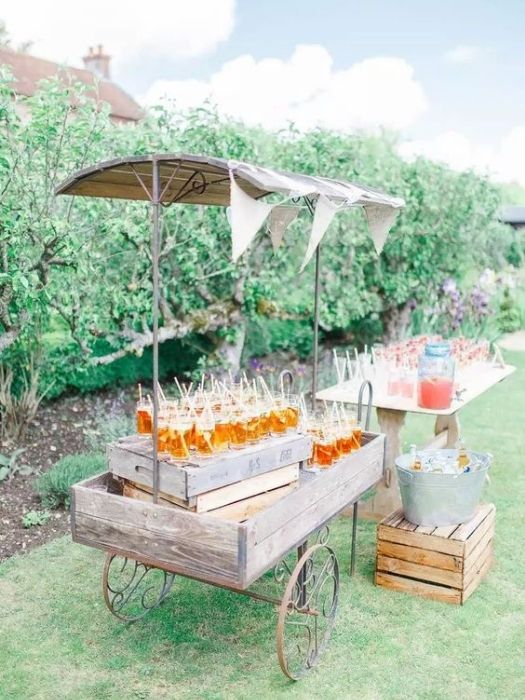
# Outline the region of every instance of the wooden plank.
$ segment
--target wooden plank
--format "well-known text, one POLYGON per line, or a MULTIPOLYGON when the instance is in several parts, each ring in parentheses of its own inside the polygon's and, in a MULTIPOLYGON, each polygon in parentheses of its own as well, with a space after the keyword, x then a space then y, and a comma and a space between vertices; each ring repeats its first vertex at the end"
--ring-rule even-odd
POLYGON ((378 527, 378 539, 420 548, 427 549, 457 556, 462 556, 464 547, 462 542, 435 536, 435 534, 421 534, 416 531, 411 532, 384 525, 380 523, 378 527))
POLYGON ((378 434, 376 438, 332 467, 316 474, 307 473, 299 490, 287 498, 285 503, 277 504, 268 511, 257 516, 251 520, 248 535, 250 545, 256 545, 280 529, 285 527, 286 523, 295 518, 298 514, 307 510, 328 495, 354 482, 356 489, 349 488, 345 490, 346 503, 338 498, 335 513, 349 503, 353 503, 357 498, 381 478, 384 449, 384 436, 378 434))
POLYGON ((458 524, 453 524, 455 525, 451 525, 438 527, 434 530, 433 535, 434 536, 442 538, 448 538, 456 531, 459 526, 458 524))
POLYGON ((430 550, 379 540, 377 543, 377 554, 395 558, 402 560, 455 572, 463 572, 463 558, 430 550))
POLYGON ((251 446, 238 451, 232 450, 217 459, 210 460, 202 467, 185 467, 188 479, 187 492, 188 497, 199 495, 208 491, 264 473, 307 460, 310 456, 312 451, 312 440, 311 436, 293 435, 274 439, 260 445, 251 446))
POLYGON ((298 490, 246 522, 247 528, 247 585, 271 567, 285 554, 352 502, 381 478, 382 470, 382 453, 374 448, 374 459, 353 462, 353 468, 348 464, 337 473, 338 466, 324 472, 307 483, 303 483, 298 490))
POLYGON ((415 580, 387 573, 380 572, 376 572, 375 581, 376 585, 393 590, 404 592, 428 598, 433 600, 455 604, 461 604, 461 592, 456 589, 415 580))
POLYGON ((469 598, 476 589, 488 572, 492 564, 493 558, 492 551, 489 556, 485 561, 481 568, 472 579, 467 587, 463 590, 462 597, 462 605, 469 598))
POLYGON ((423 565, 386 556, 377 555, 377 571, 387 572, 418 579, 428 582, 438 583, 444 585, 459 589, 462 587, 462 573, 454 571, 440 569, 432 566, 423 565))
POLYGON ((415 524, 403 518, 399 523, 395 525, 396 528, 407 531, 414 531, 419 527, 415 524))
POLYGON ((473 579, 483 566, 487 558, 492 557, 493 545, 493 540, 489 539, 485 544, 485 547, 479 551, 476 558, 469 563, 468 570, 466 567, 465 569, 462 588, 466 589, 470 584, 473 579))
POLYGON ((93 490, 79 486, 74 486, 75 496, 76 514, 83 514, 101 518, 127 526, 131 524, 140 529, 148 530, 175 539, 182 539, 194 544, 201 543, 219 551, 230 552, 237 549, 238 532, 235 525, 203 514, 197 517, 194 513, 157 504, 136 501, 116 495, 93 490))
POLYGON ((207 512, 208 515, 238 522, 243 521, 268 507, 293 491, 298 487, 298 482, 296 482, 261 494, 255 495, 237 502, 207 512))
POLYGON ((480 525, 467 540, 464 544, 465 548, 465 557, 468 558, 479 542, 485 535, 488 532, 494 533, 496 516, 496 511, 492 510, 480 525))
POLYGON ((474 516, 467 522, 460 525, 451 537, 458 540, 466 541, 470 536, 480 525, 489 514, 495 508, 493 504, 480 504, 476 509, 474 516))
POLYGON ((390 514, 390 515, 383 519, 383 524, 388 525, 393 525, 403 519, 403 512, 402 508, 398 508, 390 514))
MULTIPOLYGON (((140 500, 150 503, 153 503, 153 497, 152 490, 147 487, 140 488, 132 482, 126 481, 123 486, 123 496, 129 498, 140 500)), ((189 509, 177 502, 174 497, 165 494, 159 493, 159 499, 158 501, 161 505, 189 510, 189 509)))
POLYGON ((420 534, 432 534, 435 532, 436 528, 435 526, 423 526, 421 525, 417 527, 415 531, 420 534))
POLYGON ((276 488, 298 481, 299 477, 299 464, 294 464, 269 472, 236 483, 196 496, 196 512, 202 512, 209 511, 265 492, 270 491, 276 488))
MULTIPOLYGON (((123 488, 123 495, 127 496, 129 492, 131 498, 132 496, 132 489, 140 490, 144 494, 149 495, 150 499, 142 499, 149 502, 153 501, 152 497, 153 491, 151 487, 133 482, 128 480, 123 480, 124 485, 123 488)), ((196 510, 195 505, 190 506, 188 502, 178 498, 175 496, 163 492, 159 492, 159 500, 165 504, 174 505, 195 512, 196 510)), ((140 494, 136 497, 141 498, 140 494)))
MULTIPOLYGON (((240 576, 237 547, 229 551, 198 542, 180 538, 175 538, 169 534, 139 527, 132 523, 119 522, 83 513, 77 511, 75 529, 72 539, 103 549, 115 549, 127 551, 131 557, 140 561, 146 558, 154 559, 160 566, 169 565, 181 573, 188 573, 205 578, 209 576, 226 583, 240 581, 240 576)), ((149 504, 137 503, 142 507, 149 504)), ((170 509, 171 514, 177 512, 170 509)))
MULTIPOLYGON (((114 474, 147 487, 151 488, 153 484, 153 461, 150 455, 142 454, 138 451, 144 443, 144 439, 130 443, 135 449, 126 446, 122 443, 115 443, 107 446, 107 453, 109 470, 114 474)), ((162 457, 159 461, 159 491, 178 497, 182 500, 187 500, 187 476, 184 470, 167 462, 162 457)))
POLYGON ((467 571, 471 567, 472 563, 476 561, 480 553, 494 537, 495 532, 494 521, 491 526, 487 529, 479 540, 476 545, 465 557, 465 561, 464 570, 467 571))

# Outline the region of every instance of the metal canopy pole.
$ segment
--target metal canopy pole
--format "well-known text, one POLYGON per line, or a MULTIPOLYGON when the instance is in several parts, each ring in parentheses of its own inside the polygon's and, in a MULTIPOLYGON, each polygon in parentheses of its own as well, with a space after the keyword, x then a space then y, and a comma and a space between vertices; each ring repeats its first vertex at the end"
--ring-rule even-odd
POLYGON ((152 226, 151 245, 152 267, 153 297, 152 315, 153 323, 153 427, 152 435, 153 445, 153 502, 158 503, 159 479, 158 446, 158 426, 159 406, 158 385, 159 387, 158 352, 159 288, 159 249, 160 227, 160 170, 158 160, 154 159, 152 165, 152 226))
POLYGON ((314 324, 313 370, 312 379, 312 390, 311 403, 312 411, 315 410, 318 376, 319 348, 319 324, 320 302, 320 243, 316 249, 315 258, 315 271, 314 324))
MULTIPOLYGON (((311 396, 311 406, 313 412, 315 409, 318 374, 319 348, 319 318, 320 308, 319 304, 320 290, 320 243, 315 250, 315 275, 314 298, 314 327, 313 350, 313 364, 311 396)), ((315 210, 310 197, 304 196, 304 202, 313 218, 315 210)))

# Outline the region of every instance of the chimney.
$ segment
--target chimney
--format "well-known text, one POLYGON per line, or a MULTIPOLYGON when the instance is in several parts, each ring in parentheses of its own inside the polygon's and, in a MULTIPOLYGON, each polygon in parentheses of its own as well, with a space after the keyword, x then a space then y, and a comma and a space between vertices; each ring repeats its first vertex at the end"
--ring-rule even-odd
POLYGON ((110 78, 110 56, 104 53, 103 47, 100 43, 95 49, 93 47, 89 47, 89 51, 87 55, 83 57, 83 60, 85 68, 95 74, 99 78, 109 80, 110 78))

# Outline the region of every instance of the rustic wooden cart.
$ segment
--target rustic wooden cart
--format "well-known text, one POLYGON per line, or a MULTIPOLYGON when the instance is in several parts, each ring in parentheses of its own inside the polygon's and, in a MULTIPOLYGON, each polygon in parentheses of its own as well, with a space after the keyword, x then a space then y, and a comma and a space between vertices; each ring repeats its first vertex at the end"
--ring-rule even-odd
MULTIPOLYGON (((298 487, 242 522, 215 517, 214 511, 199 513, 124 497, 119 479, 107 472, 72 486, 72 538, 77 542, 107 550, 103 581, 104 597, 109 609, 118 617, 126 620, 140 617, 165 599, 173 582, 174 573, 239 592, 278 605, 277 646, 279 661, 284 672, 291 678, 297 678, 315 665, 325 646, 336 615, 339 590, 339 567, 335 553, 327 544, 327 522, 380 480, 383 474, 384 436, 365 432, 362 448, 328 470, 314 472, 301 468, 298 487), (269 597, 249 588, 273 566, 278 582, 287 585, 282 598, 269 597), (164 572, 154 583, 146 585, 145 579, 152 568, 164 572), (286 555, 297 548, 298 561, 293 570, 285 559, 286 555), (312 546, 306 544, 314 533, 320 533, 312 546), (112 571, 116 582, 110 581, 112 571)), ((308 436, 294 439, 297 454, 303 454, 302 465, 311 449, 308 436)), ((270 449, 286 453, 290 450, 274 444, 270 449)))
POLYGON ((335 212, 350 207, 363 207, 378 252, 404 201, 352 183, 274 171, 233 161, 178 154, 112 160, 76 173, 57 188, 57 194, 64 194, 149 201, 152 206, 153 340, 153 437, 149 453, 131 451, 133 458, 113 459, 120 446, 109 447, 110 471, 73 486, 72 527, 74 541, 107 550, 103 579, 104 598, 111 612, 123 620, 136 620, 165 600, 177 574, 223 587, 278 606, 277 649, 281 669, 294 680, 315 666, 326 646, 335 619, 339 592, 339 568, 336 556, 327 543, 327 523, 348 505, 354 504, 352 555, 354 561, 357 507, 358 498, 383 477, 385 445, 384 435, 364 432, 362 449, 347 456, 330 469, 316 472, 304 468, 311 451, 310 437, 281 438, 250 456, 250 451, 205 465, 166 464, 157 452, 158 419, 159 267, 160 208, 180 202, 229 206, 234 260, 244 251, 266 217, 271 216, 272 244, 278 245, 300 205, 313 215, 313 227, 303 267, 315 251, 314 352, 312 400, 314 404, 317 381, 320 272, 320 242, 335 212), (162 500, 163 489, 181 488, 186 507, 197 494, 196 482, 207 482, 207 493, 216 493, 222 485, 238 484, 255 470, 270 471, 284 465, 299 464, 298 481, 269 505, 233 521, 216 513, 180 508, 162 500), (120 475, 128 468, 152 495, 143 500, 127 497, 120 475), (253 590, 253 584, 274 566, 275 581, 286 586, 281 598, 253 590), (293 566, 286 554, 297 549, 298 562, 293 566), (285 204, 293 211, 282 212, 285 204))

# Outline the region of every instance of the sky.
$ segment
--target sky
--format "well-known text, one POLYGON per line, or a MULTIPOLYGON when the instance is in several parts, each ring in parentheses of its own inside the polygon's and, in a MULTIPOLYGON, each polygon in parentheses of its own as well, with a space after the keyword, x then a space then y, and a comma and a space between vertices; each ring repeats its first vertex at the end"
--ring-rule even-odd
POLYGON ((525 0, 305 0, 157 0, 150 4, 137 0, 93 0, 81 6, 66 0, 5 0, 0 7, 0 18, 6 23, 15 44, 32 40, 31 53, 73 65, 82 65, 81 58, 89 46, 101 43, 112 56, 112 78, 145 105, 172 98, 182 107, 195 105, 210 97, 223 113, 274 129, 293 121, 301 130, 321 126, 344 131, 389 129, 400 132, 400 152, 408 159, 419 153, 447 163, 456 169, 473 168, 500 181, 516 181, 525 187, 525 0))

